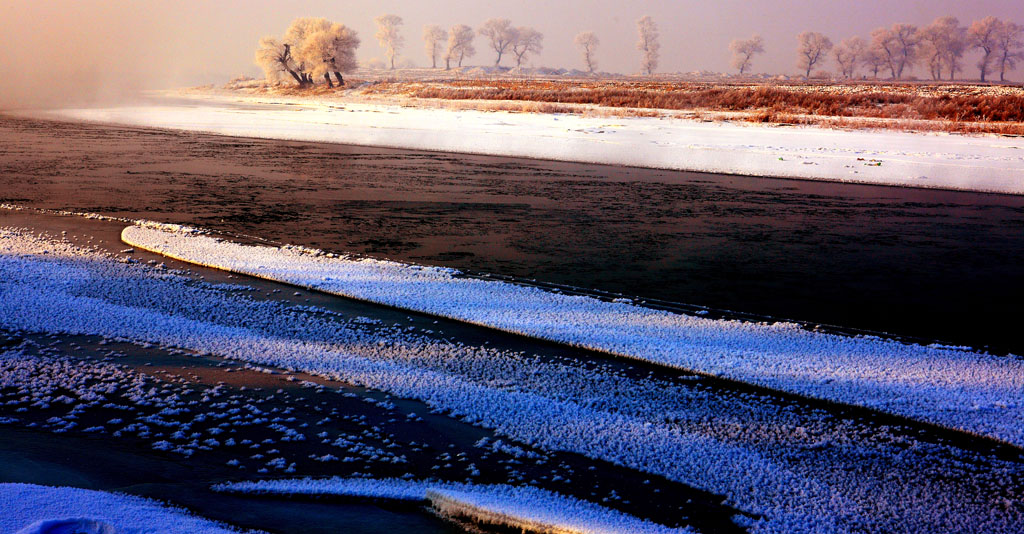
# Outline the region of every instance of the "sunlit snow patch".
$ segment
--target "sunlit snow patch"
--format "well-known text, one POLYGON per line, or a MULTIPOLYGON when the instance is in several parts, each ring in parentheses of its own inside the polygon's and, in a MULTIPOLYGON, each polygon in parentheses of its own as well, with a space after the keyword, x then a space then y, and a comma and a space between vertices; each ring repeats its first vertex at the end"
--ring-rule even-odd
POLYGON ((628 532, 635 534, 681 534, 695 532, 689 528, 673 528, 651 522, 594 504, 532 487, 517 487, 505 485, 483 485, 395 479, 354 479, 338 478, 318 480, 309 478, 296 480, 267 480, 222 484, 214 488, 221 491, 242 493, 324 495, 340 495, 366 498, 423 501, 428 501, 438 514, 451 518, 547 534, 611 534, 628 532))
POLYGON ((201 265, 310 288, 339 295, 476 324, 510 332, 754 384, 781 391, 875 409, 1024 446, 1024 361, 1015 356, 999 357, 944 347, 914 345, 872 337, 852 337, 808 331, 793 323, 766 324, 701 318, 642 307, 625 302, 562 294, 504 282, 465 277, 449 268, 415 266, 389 261, 351 258, 295 246, 271 247, 244 245, 206 236, 192 229, 156 224, 125 227, 121 239, 132 246, 201 265))

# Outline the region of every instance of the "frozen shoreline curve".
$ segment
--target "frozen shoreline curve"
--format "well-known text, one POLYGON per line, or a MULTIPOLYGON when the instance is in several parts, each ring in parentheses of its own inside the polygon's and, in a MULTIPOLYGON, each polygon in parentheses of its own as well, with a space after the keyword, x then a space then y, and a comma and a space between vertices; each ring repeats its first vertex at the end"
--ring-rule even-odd
POLYGON ((922 346, 871 337, 851 337, 808 331, 789 323, 766 324, 701 318, 646 308, 622 301, 607 302, 584 296, 573 296, 502 282, 461 277, 451 269, 369 259, 355 259, 294 246, 272 247, 237 244, 174 225, 149 224, 124 228, 121 240, 131 246, 191 263, 295 285, 329 293, 494 328, 500 330, 752 384, 779 391, 871 409, 1024 446, 1024 406, 1018 394, 1024 389, 1024 361, 1016 356, 1001 357, 934 345, 922 346))
POLYGON ((31 113, 36 117, 162 128, 236 136, 567 161, 739 175, 1016 194, 1024 194, 1024 138, 993 135, 966 135, 865 130, 851 131, 809 127, 781 127, 742 123, 702 122, 684 119, 639 117, 612 118, 559 114, 456 110, 314 98, 256 96, 208 92, 159 98, 151 105, 99 108, 63 109, 31 113))

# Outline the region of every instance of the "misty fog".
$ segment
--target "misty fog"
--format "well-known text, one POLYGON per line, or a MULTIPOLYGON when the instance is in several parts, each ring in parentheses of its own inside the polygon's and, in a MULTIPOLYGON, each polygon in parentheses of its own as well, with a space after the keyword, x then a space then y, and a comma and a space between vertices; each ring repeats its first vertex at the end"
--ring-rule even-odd
MULTIPOLYGON (((124 97, 142 89, 218 83, 241 74, 261 76, 252 56, 260 36, 276 35, 296 16, 328 17, 357 31, 363 43, 356 54, 361 62, 387 55, 374 38, 374 17, 390 12, 403 17, 406 43, 398 62, 430 67, 421 39, 424 24, 436 24, 444 28, 463 23, 475 28, 490 17, 506 17, 514 24, 532 26, 545 35, 543 52, 531 58, 530 65, 585 69, 573 38, 582 31, 593 31, 601 42, 598 58, 601 71, 631 74, 640 72, 636 20, 650 14, 662 33, 658 73, 698 71, 731 72, 729 42, 758 33, 764 37, 765 53, 757 58, 751 72, 797 74, 797 35, 805 31, 823 32, 835 43, 852 36, 868 38, 872 29, 902 21, 923 26, 942 15, 955 15, 965 26, 990 14, 1024 24, 1024 13, 1016 0, 983 0, 969 3, 952 0, 912 1, 818 2, 807 0, 726 0, 712 4, 674 0, 623 2, 592 0, 497 2, 384 0, 271 2, 232 0, 205 2, 196 0, 135 2, 124 0, 43 1, 7 0, 0 5, 0 27, 5 38, 0 42, 0 107, 11 108, 73 103, 124 97)), ((976 79, 974 51, 966 56, 964 76, 976 79)), ((471 64, 487 64, 494 61, 483 48, 471 64)), ((927 79, 927 69, 919 65, 912 74, 927 79)), ((1021 79, 1019 67, 1009 78, 1021 79)), ((831 60, 827 69, 838 70, 831 60)))

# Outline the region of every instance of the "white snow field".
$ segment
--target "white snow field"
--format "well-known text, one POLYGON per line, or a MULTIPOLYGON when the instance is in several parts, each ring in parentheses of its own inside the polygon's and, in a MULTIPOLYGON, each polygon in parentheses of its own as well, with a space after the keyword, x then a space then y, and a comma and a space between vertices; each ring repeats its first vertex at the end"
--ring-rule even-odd
POLYGON ((267 480, 224 484, 214 488, 218 490, 239 493, 326 495, 336 495, 401 500, 427 501, 442 515, 473 518, 489 523, 546 534, 679 534, 696 533, 692 529, 667 527, 594 504, 528 486, 488 485, 394 479, 357 479, 335 478, 331 479, 267 480))
POLYGON ((851 337, 809 331, 791 323, 764 324, 701 318, 652 309, 625 302, 569 295, 497 281, 460 277, 454 269, 412 265, 372 259, 355 259, 298 247, 274 247, 242 245, 172 225, 146 225, 125 227, 121 237, 126 244, 184 261, 404 309, 421 312, 506 331, 767 387, 776 390, 874 409, 1024 446, 1024 360, 1015 356, 1001 357, 942 347, 914 345, 871 337, 851 337))
MULTIPOLYGON (((730 391, 696 378, 625 374, 617 365, 591 358, 549 360, 533 352, 500 349, 448 339, 433 323, 420 319, 394 324, 263 298, 252 286, 212 284, 156 264, 134 262, 130 256, 87 249, 24 229, 0 227, 0 330, 99 336, 217 355, 277 368, 297 369, 427 403, 431 409, 491 430, 502 439, 493 447, 527 447, 576 453, 655 475, 723 496, 723 502, 745 513, 735 519, 757 533, 917 532, 1017 534, 1024 517, 1019 498, 1024 469, 1020 463, 921 435, 917 429, 846 416, 761 393, 730 391)), ((984 357, 934 349, 946 361, 987 361, 984 357)), ((826 346, 855 348, 864 342, 816 337, 826 346)), ((1013 389, 1000 377, 980 376, 994 390, 1013 389)), ((1018 406, 997 409, 1012 423, 1018 406)), ((760 339, 773 328, 751 330, 750 339, 760 339)), ((563 487, 571 494, 579 482, 566 479, 563 487)), ((783 328, 780 332, 802 339, 803 334, 783 328)), ((464 483, 475 477, 468 471, 464 483)))
POLYGON ((704 172, 1019 194, 1024 193, 1024 138, 887 131, 851 131, 806 127, 777 127, 739 123, 710 123, 670 118, 603 118, 561 114, 467 111, 301 98, 247 96, 214 93, 179 95, 153 105, 53 110, 42 115, 46 117, 214 133, 227 135, 570 161, 704 172))
POLYGON ((13 483, 0 483, 0 532, 7 534, 236 534, 238 530, 196 517, 182 510, 166 507, 156 502, 138 497, 67 487, 53 487, 13 483))

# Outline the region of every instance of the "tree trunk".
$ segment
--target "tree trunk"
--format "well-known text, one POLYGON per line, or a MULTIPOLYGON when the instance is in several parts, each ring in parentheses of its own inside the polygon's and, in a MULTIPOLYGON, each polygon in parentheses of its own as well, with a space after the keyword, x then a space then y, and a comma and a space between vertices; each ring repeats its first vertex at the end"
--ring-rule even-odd
POLYGON ((451 57, 446 57, 445 60, 446 63, 445 70, 450 70, 450 67, 451 57))
POLYGON ((324 79, 325 79, 329 87, 329 88, 333 88, 333 84, 329 73, 325 73, 324 75, 324 79))
POLYGON ((334 71, 334 73, 337 79, 339 87, 343 87, 345 85, 344 80, 340 72, 336 71, 334 71))
POLYGON ((502 58, 503 53, 504 52, 499 50, 498 53, 497 59, 495 63, 495 66, 499 66, 502 58))
POLYGON ((289 74, 293 77, 300 86, 304 85, 304 80, 295 71, 290 69, 286 69, 289 74))

